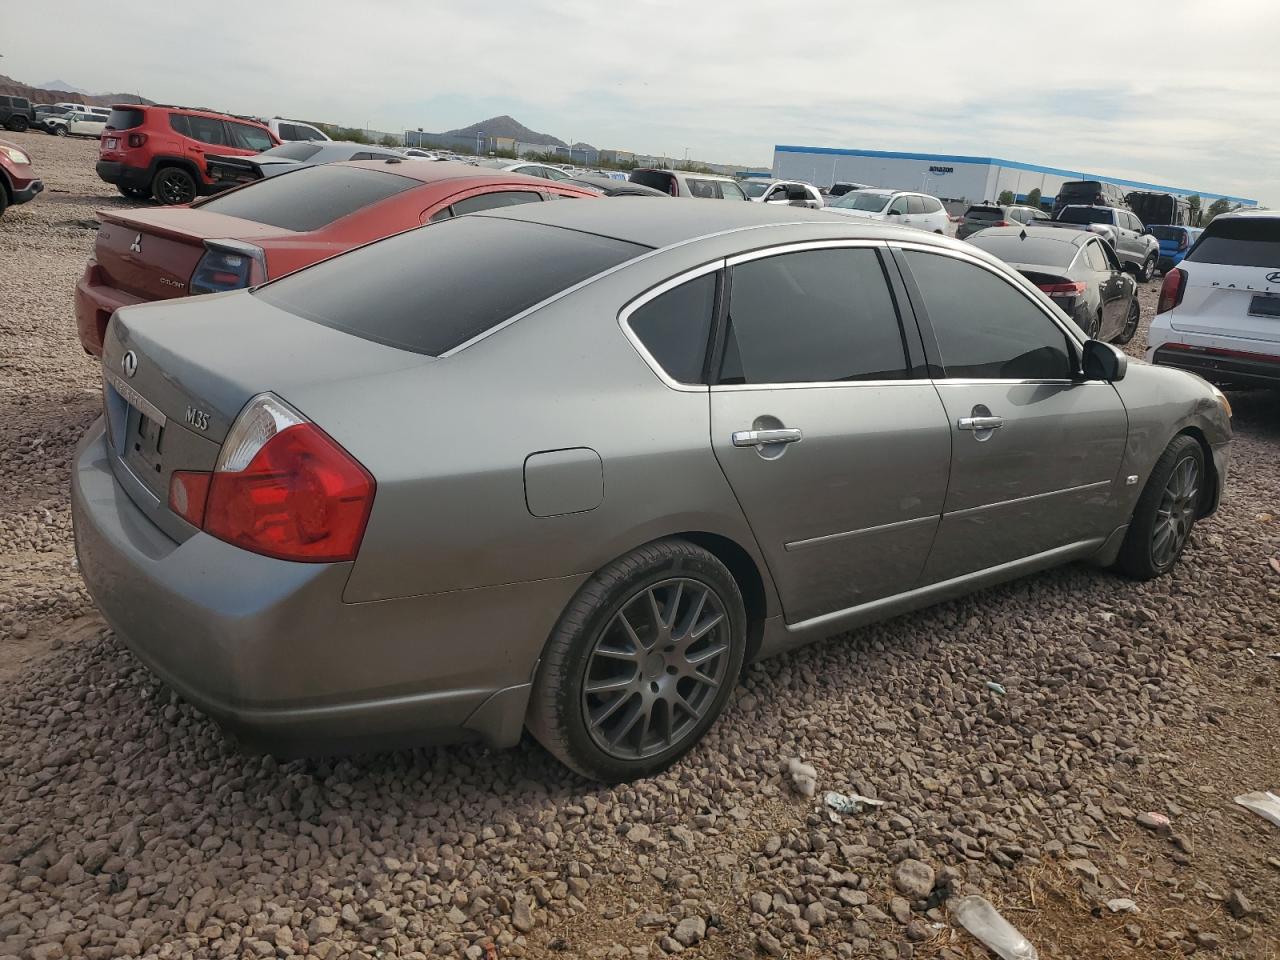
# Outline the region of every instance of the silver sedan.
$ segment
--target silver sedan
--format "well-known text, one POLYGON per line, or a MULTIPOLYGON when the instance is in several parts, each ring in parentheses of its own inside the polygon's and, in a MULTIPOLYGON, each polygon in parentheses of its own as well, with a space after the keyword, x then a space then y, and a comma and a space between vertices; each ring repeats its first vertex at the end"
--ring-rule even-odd
POLYGON ((527 203, 431 225, 372 244, 253 290, 123 308, 110 323, 103 360, 105 415, 82 440, 73 473, 74 520, 82 574, 110 623, 145 663, 182 695, 253 742, 285 754, 378 748, 469 736, 510 747, 527 727, 558 759, 587 776, 612 781, 657 772, 691 748, 719 715, 746 661, 1054 565, 1083 559, 1143 580, 1169 572, 1198 520, 1217 509, 1227 469, 1231 425, 1224 397, 1194 375, 1138 363, 1083 335, 1037 288, 1003 264, 962 242, 792 208, 676 201, 660 204, 527 203))

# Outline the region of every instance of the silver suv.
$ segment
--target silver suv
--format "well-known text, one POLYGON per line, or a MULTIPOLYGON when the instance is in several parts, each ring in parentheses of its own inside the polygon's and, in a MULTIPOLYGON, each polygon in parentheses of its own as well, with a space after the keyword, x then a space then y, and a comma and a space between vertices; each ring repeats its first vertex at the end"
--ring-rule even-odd
POLYGON ((748 200, 746 193, 733 177, 685 171, 650 168, 639 168, 631 172, 630 181, 661 191, 675 197, 687 197, 707 199, 748 200))

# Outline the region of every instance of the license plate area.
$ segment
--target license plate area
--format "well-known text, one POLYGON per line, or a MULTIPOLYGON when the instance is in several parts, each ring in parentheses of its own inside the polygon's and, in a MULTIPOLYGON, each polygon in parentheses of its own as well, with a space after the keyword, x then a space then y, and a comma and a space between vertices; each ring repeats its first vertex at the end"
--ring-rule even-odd
POLYGON ((125 461, 137 477, 149 487, 155 488, 160 486, 160 479, 163 469, 163 442, 165 426, 131 405, 128 409, 125 437, 125 461))
POLYGON ((1250 316, 1264 317, 1276 319, 1280 319, 1280 296, 1263 295, 1253 295, 1248 312, 1250 316))
POLYGON ((118 145, 118 140, 115 138, 107 138, 104 142, 104 148, 111 150, 116 149, 118 145))

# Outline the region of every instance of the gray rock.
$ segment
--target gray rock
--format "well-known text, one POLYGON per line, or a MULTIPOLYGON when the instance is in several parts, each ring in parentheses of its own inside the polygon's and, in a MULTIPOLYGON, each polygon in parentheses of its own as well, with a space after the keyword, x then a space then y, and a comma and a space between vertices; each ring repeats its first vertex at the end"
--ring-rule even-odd
POLYGON ((762 930, 757 935, 757 945, 761 952, 768 956, 778 958, 784 956, 785 952, 781 943, 773 934, 766 930, 762 930))
POLYGON ((687 947, 695 945, 706 936, 706 924, 704 919, 700 917, 690 917, 682 920, 675 926, 672 936, 683 946, 687 947))
POLYGON ((534 920, 529 902, 524 897, 517 897, 514 903, 512 913, 512 923, 515 929, 526 934, 534 928, 534 920))
POLYGON ((926 899, 932 891, 935 880, 935 873, 932 867, 918 860, 907 859, 900 862, 893 872, 893 884, 902 894, 912 900, 926 899))
POLYGON ((1254 906, 1241 890, 1233 889, 1226 899, 1225 905, 1232 916, 1238 919, 1242 919, 1251 915, 1255 912, 1254 906))

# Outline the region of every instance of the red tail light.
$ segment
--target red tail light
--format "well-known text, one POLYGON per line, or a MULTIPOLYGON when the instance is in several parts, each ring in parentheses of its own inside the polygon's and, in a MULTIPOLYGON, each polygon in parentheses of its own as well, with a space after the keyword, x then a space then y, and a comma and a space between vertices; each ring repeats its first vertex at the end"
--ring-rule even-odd
MULTIPOLYGON (((234 424, 225 441, 214 473, 207 479, 207 496, 199 525, 208 534, 255 553, 298 562, 331 562, 353 560, 358 553, 376 490, 376 482, 366 469, 322 430, 274 396, 266 393, 255 398, 234 424)), ((189 476, 171 484, 170 507, 189 518, 197 513, 191 501, 199 492, 199 483, 189 476), (183 493, 188 497, 188 510, 181 510, 183 493)))
POLYGON ((202 527, 208 492, 212 475, 207 472, 183 471, 174 471, 171 475, 168 502, 170 509, 196 528, 202 527))
POLYGON ((1182 302, 1185 291, 1187 279, 1187 273, 1179 267, 1166 272, 1162 285, 1156 310, 1157 314, 1166 312, 1175 308, 1182 302))
POLYGON ((1008 227, 1013 225, 1013 223, 1009 221, 1005 220, 1001 220, 994 223, 993 226, 1000 227, 1008 227))
POLYGON ((1075 297, 1084 293, 1087 288, 1086 282, 1068 282, 1064 283, 1037 284, 1039 289, 1051 297, 1075 297))
POLYGON ((137 148, 143 146, 147 140, 147 135, 144 133, 130 133, 127 138, 127 145, 131 148, 137 148))
POLYGON ((1189 245, 1189 236, 1185 231, 1179 235, 1177 250, 1185 250, 1189 245))

